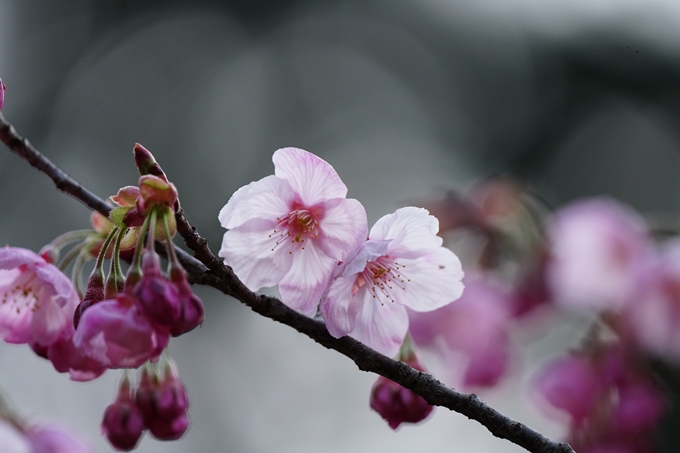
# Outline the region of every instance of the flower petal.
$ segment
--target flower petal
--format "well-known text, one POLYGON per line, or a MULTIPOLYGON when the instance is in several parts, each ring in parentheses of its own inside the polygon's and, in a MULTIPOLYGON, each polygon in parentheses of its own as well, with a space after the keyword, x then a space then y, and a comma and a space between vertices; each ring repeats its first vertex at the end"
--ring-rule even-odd
POLYGON ((276 221, 254 219, 228 231, 224 234, 222 246, 218 254, 225 259, 225 263, 231 267, 242 282, 252 291, 256 291, 263 287, 273 286, 279 283, 283 277, 289 270, 294 259, 290 253, 288 240, 278 245, 275 238, 270 237, 276 226, 276 221))
POLYGON ((385 255, 391 240, 369 240, 364 242, 359 251, 352 261, 347 264, 342 274, 343 277, 347 277, 361 272, 365 269, 368 262, 372 262, 379 257, 385 255))
MULTIPOLYGON (((54 296, 47 298, 47 297, 40 301, 39 308, 34 311, 30 329, 32 342, 36 342, 42 345, 47 346, 55 341, 61 336, 64 331, 73 321, 73 312, 69 313, 62 309, 59 304, 58 297, 54 296)), ((72 303, 73 308, 75 311, 75 303, 72 303)), ((75 293, 73 297, 77 298, 75 293)))
POLYGON ((254 218, 273 220, 288 213, 295 196, 293 190, 289 184, 281 178, 271 175, 249 184, 236 191, 218 215, 222 227, 229 229, 237 227, 254 218))
POLYGON ((281 295, 282 302, 294 309, 308 316, 315 316, 321 298, 327 287, 331 275, 337 264, 337 260, 328 257, 323 252, 313 241, 303 249, 299 249, 292 254, 293 261, 288 272, 279 283, 279 291, 281 295))
POLYGON ((382 304, 373 298, 367 291, 363 290, 357 296, 362 294, 363 298, 361 310, 356 318, 355 327, 350 336, 383 354, 389 357, 395 356, 401 347, 408 328, 408 317, 406 307, 396 303, 386 303, 382 304))
POLYGON ((341 180, 334 168, 324 160, 313 154, 298 148, 283 148, 276 151, 273 156, 273 160, 275 167, 275 175, 287 181, 304 205, 309 206, 335 198, 344 198, 347 193, 347 188, 341 180))
POLYGON ((45 260, 39 255, 32 251, 27 249, 5 246, 7 247, 0 248, 0 269, 5 270, 16 268, 22 265, 37 264, 46 264, 45 260))
POLYGON ((426 209, 413 207, 404 207, 379 219, 370 231, 369 239, 393 239, 389 249, 389 254, 399 257, 414 259, 427 253, 442 245, 442 239, 437 236, 439 228, 439 222, 435 217, 430 215, 426 209))
POLYGON ((404 267, 401 273, 410 280, 405 285, 405 292, 399 292, 403 296, 396 300, 415 311, 421 312, 435 310, 459 298, 462 294, 464 287, 462 280, 464 274, 458 257, 451 251, 443 247, 440 247, 420 258, 415 260, 399 260, 404 267))
POLYGON ((367 219, 365 209, 359 201, 352 199, 336 198, 324 203, 324 215, 319 224, 320 234, 317 242, 325 254, 338 260, 346 260, 349 254, 358 247, 366 240, 368 232, 367 219))
POLYGON ((356 280, 356 275, 345 278, 339 277, 331 284, 327 294, 320 304, 320 311, 329 332, 333 337, 338 338, 347 335, 354 329, 356 317, 360 308, 360 299, 352 296, 352 290, 356 280))

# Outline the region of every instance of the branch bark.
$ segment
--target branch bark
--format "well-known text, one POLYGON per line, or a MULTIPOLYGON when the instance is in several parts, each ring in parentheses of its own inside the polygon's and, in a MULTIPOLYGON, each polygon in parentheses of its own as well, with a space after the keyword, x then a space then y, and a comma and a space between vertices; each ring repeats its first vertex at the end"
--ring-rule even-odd
MULTIPOLYGON (((533 453, 574 453, 569 444, 552 440, 527 426, 504 415, 486 404, 474 394, 462 393, 447 387, 427 373, 420 372, 402 362, 391 359, 375 351, 350 337, 337 339, 331 336, 322 322, 297 313, 275 298, 251 292, 237 277, 233 271, 211 252, 206 239, 187 220, 181 208, 176 215, 178 230, 188 248, 194 253, 194 258, 175 245, 176 251, 193 282, 213 287, 237 299, 259 314, 289 326, 329 349, 335 350, 353 360, 360 370, 375 373, 390 379, 424 398, 429 404, 448 408, 484 425, 494 436, 505 439, 520 446, 533 453)), ((52 179, 58 190, 66 193, 92 209, 108 216, 111 207, 102 199, 81 185, 33 147, 28 140, 20 136, 0 112, 0 139, 8 148, 37 169, 52 179)))

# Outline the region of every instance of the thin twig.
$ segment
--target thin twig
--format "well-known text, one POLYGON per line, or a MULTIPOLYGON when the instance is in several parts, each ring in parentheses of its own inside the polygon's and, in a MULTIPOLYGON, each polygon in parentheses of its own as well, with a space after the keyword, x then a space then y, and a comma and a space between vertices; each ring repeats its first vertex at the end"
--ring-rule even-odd
MULTIPOLYGON (((402 362, 390 359, 348 336, 338 339, 331 336, 322 322, 309 318, 294 311, 275 298, 253 293, 237 278, 233 271, 211 252, 207 242, 188 221, 180 208, 176 216, 178 230, 188 248, 194 252, 195 259, 176 247, 183 265, 194 282, 213 287, 239 300, 261 315, 290 326, 327 348, 335 350, 353 360, 359 369, 386 377, 421 396, 431 405, 442 406, 482 423, 494 436, 506 439, 534 453, 575 453, 567 443, 554 441, 523 424, 507 417, 486 404, 474 394, 465 394, 447 387, 427 373, 420 372, 402 362)), ((8 123, 0 112, 0 140, 10 149, 53 180, 57 188, 80 201, 90 208, 107 216, 111 208, 106 202, 82 186, 39 152, 8 123)))

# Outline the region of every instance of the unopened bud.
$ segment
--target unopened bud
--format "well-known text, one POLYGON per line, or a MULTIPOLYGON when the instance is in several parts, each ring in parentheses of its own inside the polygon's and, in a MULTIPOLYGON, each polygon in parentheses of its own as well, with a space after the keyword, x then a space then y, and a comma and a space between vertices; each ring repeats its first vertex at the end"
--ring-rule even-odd
POLYGON ((6 87, 0 78, 0 110, 1 110, 4 103, 4 93, 6 89, 6 87))
POLYGON ((143 433, 144 427, 144 420, 141 412, 130 398, 129 381, 125 377, 121 383, 118 395, 115 402, 106 408, 101 426, 102 431, 114 448, 121 451, 128 451, 134 449, 143 433))

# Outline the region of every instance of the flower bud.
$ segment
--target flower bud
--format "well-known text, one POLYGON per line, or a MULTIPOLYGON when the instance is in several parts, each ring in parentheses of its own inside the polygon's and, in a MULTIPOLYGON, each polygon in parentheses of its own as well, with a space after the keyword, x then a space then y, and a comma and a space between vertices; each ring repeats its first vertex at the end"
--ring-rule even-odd
POLYGON ((175 440, 182 436, 189 424, 186 415, 189 403, 187 391, 180 379, 174 362, 166 363, 163 376, 159 377, 154 370, 152 365, 148 364, 143 368, 140 383, 135 393, 136 404, 144 416, 145 425, 155 437, 161 440, 175 440))
POLYGON ((175 337, 179 336, 192 330, 202 323, 204 318, 204 311, 202 301, 192 292, 184 271, 180 266, 172 266, 169 273, 169 278, 176 286, 180 299, 180 313, 177 322, 171 328, 171 335, 175 337))
POLYGON ((134 294, 137 301, 149 318, 153 321, 163 326, 171 326, 175 324, 180 316, 180 298, 176 288, 173 284, 162 275, 158 256, 153 252, 148 250, 144 252, 143 261, 143 275, 141 279, 134 288, 134 294))
POLYGON ((121 383, 118 395, 116 399, 105 411, 101 426, 102 431, 114 448, 121 451, 128 451, 134 449, 143 433, 144 427, 144 420, 141 412, 130 398, 129 381, 125 377, 121 383))
POLYGON ((152 420, 148 427, 149 430, 154 437, 159 440, 177 440, 185 433, 189 426, 188 418, 186 414, 182 414, 175 418, 170 420, 159 418, 152 420))
POLYGON ((134 153, 134 159, 140 175, 154 175, 166 180, 167 182, 167 177, 149 150, 148 150, 140 144, 136 143, 133 151, 134 153))
MULTIPOLYGON (((433 406, 429 405, 422 397, 394 382, 382 376, 373 384, 370 400, 370 407, 381 415, 381 416, 394 431, 403 423, 416 423, 425 419, 433 411, 433 406)), ((414 368, 421 370, 422 368, 414 359, 407 362, 414 368)))

